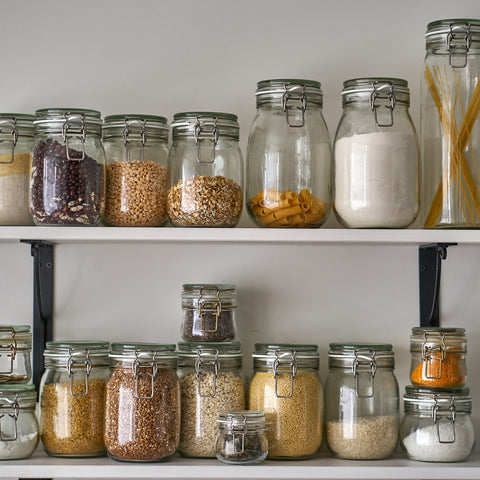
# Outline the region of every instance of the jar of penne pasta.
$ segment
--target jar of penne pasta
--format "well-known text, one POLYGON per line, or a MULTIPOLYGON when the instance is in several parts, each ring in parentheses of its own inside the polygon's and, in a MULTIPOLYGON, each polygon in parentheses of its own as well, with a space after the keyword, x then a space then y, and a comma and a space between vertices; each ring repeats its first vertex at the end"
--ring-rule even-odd
POLYGON ((320 227, 326 220, 330 210, 330 196, 331 146, 329 133, 322 114, 323 96, 320 83, 316 81, 292 79, 275 79, 258 82, 256 94, 257 112, 252 125, 248 142, 247 155, 247 171, 246 202, 249 215, 258 226, 267 227, 307 228, 320 227))

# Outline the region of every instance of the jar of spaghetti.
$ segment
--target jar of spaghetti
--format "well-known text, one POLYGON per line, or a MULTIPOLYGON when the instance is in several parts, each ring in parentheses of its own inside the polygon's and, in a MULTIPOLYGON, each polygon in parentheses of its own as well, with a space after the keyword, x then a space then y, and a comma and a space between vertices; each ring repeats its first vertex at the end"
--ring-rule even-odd
POLYGON ((410 375, 411 382, 414 386, 433 388, 458 388, 465 385, 467 372, 466 365, 467 342, 464 328, 418 327, 413 327, 410 339, 411 364, 410 375))

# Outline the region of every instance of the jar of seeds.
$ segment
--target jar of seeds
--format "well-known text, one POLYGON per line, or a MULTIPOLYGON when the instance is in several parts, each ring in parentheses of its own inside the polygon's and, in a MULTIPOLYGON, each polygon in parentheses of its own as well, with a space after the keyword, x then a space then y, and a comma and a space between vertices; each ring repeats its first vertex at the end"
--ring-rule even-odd
POLYGON ((32 338, 31 327, 24 325, 0 325, 0 384, 10 383, 15 384, 27 383, 31 380, 32 374, 31 362, 32 338))
POLYGON ((103 129, 103 141, 106 157, 106 202, 103 220, 106 225, 115 226, 141 226, 153 227, 163 225, 167 219, 166 205, 167 187, 168 126, 166 118, 152 115, 112 115, 106 117, 103 129))
POLYGON ((190 457, 216 457, 217 423, 219 412, 226 410, 245 410, 245 386, 241 370, 242 366, 242 355, 239 342, 209 343, 195 343, 179 342, 178 347, 178 370, 180 382, 182 412, 181 429, 179 451, 182 455, 190 457))
POLYGON ((172 126, 172 144, 169 154, 169 189, 167 202, 168 216, 173 226, 214 227, 235 227, 239 221, 243 204, 243 158, 238 144, 239 138, 239 126, 236 115, 210 112, 189 112, 175 114, 172 126))
POLYGON ((109 370, 109 342, 47 342, 44 353, 45 361, 45 371, 42 377, 40 391, 41 425, 41 439, 46 452, 50 455, 64 457, 92 457, 105 455, 104 432, 105 391, 109 370))
POLYGON ((107 387, 106 396, 106 409, 105 440, 108 453, 115 460, 135 462, 152 462, 165 460, 174 455, 178 446, 180 430, 180 394, 176 371, 177 356, 175 352, 175 345, 136 343, 113 343, 110 356, 112 371, 107 387))

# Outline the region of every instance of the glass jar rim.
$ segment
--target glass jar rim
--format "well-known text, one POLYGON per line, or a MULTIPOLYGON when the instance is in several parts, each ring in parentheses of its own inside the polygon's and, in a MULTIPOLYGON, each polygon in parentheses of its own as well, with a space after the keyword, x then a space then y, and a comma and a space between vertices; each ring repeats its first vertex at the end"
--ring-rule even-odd
POLYGON ((64 123, 67 115, 80 115, 85 117, 85 123, 91 124, 102 125, 101 112, 96 110, 76 108, 43 108, 36 110, 35 114, 34 125, 45 123, 56 122, 64 123))
POLYGON ((451 32, 455 33, 453 29, 457 27, 463 27, 468 26, 472 41, 476 42, 480 42, 480 19, 462 18, 451 18, 449 19, 442 19, 434 21, 428 23, 426 28, 425 37, 427 42, 444 41, 451 32))
POLYGON ((347 95, 355 93, 373 93, 375 89, 375 84, 376 82, 380 83, 391 84, 395 91, 400 93, 409 94, 410 92, 408 85, 408 81, 404 79, 393 77, 388 77, 377 76, 373 77, 362 77, 345 80, 343 84, 342 95, 347 95))
POLYGON ((129 119, 141 120, 145 121, 147 125, 152 126, 165 128, 167 125, 167 118, 163 116, 144 114, 112 114, 104 117, 104 127, 123 126, 125 121, 129 119))
POLYGON ((176 344, 163 344, 143 342, 132 342, 124 343, 116 342, 111 344, 111 350, 110 357, 135 358, 136 353, 150 354, 150 353, 160 357, 176 357, 175 348, 176 350, 176 344))
POLYGON ((161 116, 134 114, 118 114, 105 117, 102 132, 103 139, 121 138, 126 143, 129 141, 141 141, 146 145, 149 140, 168 142, 169 127, 166 118, 161 116))
POLYGON ((45 346, 44 355, 45 359, 52 359, 57 358, 62 359, 70 357, 73 354, 78 356, 83 354, 96 359, 95 363, 96 363, 102 360, 108 360, 109 349, 110 345, 109 342, 99 341, 48 341, 45 346))
MULTIPOLYGON (((33 402, 33 407, 36 402, 36 390, 35 385, 29 384, 5 384, 0 387, 0 403, 2 398, 6 398, 10 400, 13 396, 14 400, 16 398, 21 401, 29 402, 33 402)), ((29 405, 25 405, 25 407, 29 408, 29 405)), ((19 408, 22 408, 21 404, 19 408)))
POLYGON ((239 410, 237 411, 221 411, 218 415, 217 424, 218 422, 219 427, 224 429, 229 427, 234 428, 240 426, 246 426, 248 431, 249 427, 260 429, 266 429, 266 421, 263 411, 253 410, 239 410))
POLYGON ((469 387, 466 386, 458 389, 444 388, 432 388, 418 387, 411 385, 407 385, 405 388, 404 401, 405 405, 431 406, 438 404, 441 406, 449 406, 453 401, 456 405, 460 405, 467 410, 471 410, 472 400, 469 387))
POLYGON ((204 289, 207 291, 213 291, 217 289, 221 292, 235 292, 235 285, 231 284, 183 284, 182 288, 183 292, 190 293, 190 292, 195 293, 199 292, 204 289))
POLYGON ((426 333, 430 335, 435 335, 440 337, 442 334, 449 337, 460 336, 465 336, 465 328, 453 327, 412 327, 412 336, 417 336, 422 335, 426 333))
POLYGON ((33 138, 34 134, 34 128, 33 123, 35 116, 30 114, 10 113, 0 113, 0 136, 4 136, 6 135, 10 136, 16 133, 18 137, 22 137, 33 138), (7 124, 9 131, 3 133, 3 124, 7 124))
POLYGON ((254 347, 255 349, 252 355, 255 358, 269 358, 276 355, 277 352, 281 353, 284 352, 288 353, 288 352, 296 351, 296 358, 312 358, 319 357, 318 349, 318 345, 312 344, 295 344, 279 343, 275 344, 269 343, 256 343, 254 347))
POLYGON ((218 358, 237 358, 243 356, 240 342, 179 342, 177 348, 177 353, 179 358, 195 358, 202 355, 202 353, 218 356, 218 358))
POLYGON ((184 112, 174 114, 173 121, 171 125, 172 129, 172 138, 175 139, 179 137, 192 137, 197 138, 199 134, 209 138, 224 137, 239 140, 239 133, 240 127, 238 121, 238 116, 234 114, 219 112, 196 111, 184 112))
POLYGON ((267 104, 272 105, 277 105, 281 107, 285 110, 287 107, 287 101, 304 101, 302 109, 308 109, 310 104, 322 108, 323 106, 323 95, 320 82, 311 80, 288 78, 279 78, 277 79, 262 80, 257 83, 257 88, 255 92, 257 107, 267 104))
POLYGON ((0 349, 7 348, 11 349, 11 344, 4 347, 3 342, 13 342, 16 350, 31 350, 32 346, 32 336, 31 327, 28 325, 0 325, 0 349))
POLYGON ((368 350, 376 353, 376 355, 384 357, 393 357, 394 355, 392 344, 365 342, 334 342, 329 344, 330 352, 329 350, 328 355, 334 357, 338 356, 342 357, 355 356, 355 352, 359 350, 368 350))

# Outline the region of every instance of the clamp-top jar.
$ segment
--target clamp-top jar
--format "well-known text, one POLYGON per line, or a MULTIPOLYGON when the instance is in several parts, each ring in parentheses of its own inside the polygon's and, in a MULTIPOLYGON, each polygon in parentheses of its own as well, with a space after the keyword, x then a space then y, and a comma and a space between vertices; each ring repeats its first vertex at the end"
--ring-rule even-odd
POLYGON ((22 325, 0 325, 0 384, 10 383, 13 384, 28 383, 32 377, 31 362, 32 340, 31 326, 22 325))
POLYGON ((172 145, 168 156, 169 172, 169 189, 167 202, 168 216, 173 226, 214 227, 235 227, 239 221, 243 205, 243 158, 238 144, 239 138, 239 126, 236 115, 224 113, 208 112, 175 113, 172 125, 172 145))
POLYGON ((106 158, 106 202, 103 220, 105 224, 113 226, 161 226, 166 222, 167 186, 168 127, 166 118, 158 116, 144 115, 112 115, 106 117, 103 128, 103 142, 106 158))
POLYGON ((92 110, 58 108, 37 110, 34 119, 35 139, 31 177, 31 209, 35 225, 98 225, 105 208, 105 157, 101 139, 102 122, 100 112, 92 110))
POLYGON ((398 438, 399 408, 399 394, 397 381, 393 373, 394 363, 394 354, 390 344, 343 343, 331 343, 329 354, 329 372, 325 387, 326 404, 325 408, 326 438, 330 449, 335 456, 348 459, 382 459, 391 456, 395 449, 398 438))
POLYGON ((326 221, 330 208, 331 143, 329 133, 322 114, 323 96, 320 83, 316 81, 293 79, 263 80, 257 83, 256 99, 257 111, 250 130, 247 152, 247 210, 252 220, 258 225, 264 227, 285 227, 289 228, 318 227, 326 221))
POLYGON ((0 225, 31 225, 33 222, 30 210, 29 188, 33 146, 33 115, 29 115, 13 113, 0 113, 0 225))

